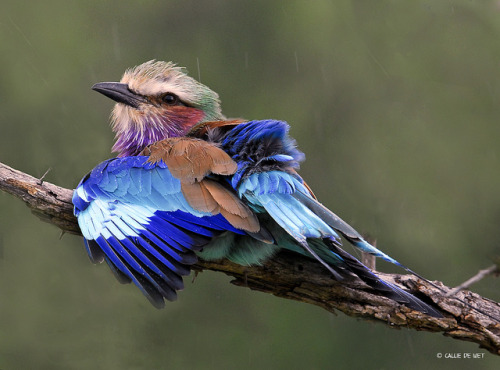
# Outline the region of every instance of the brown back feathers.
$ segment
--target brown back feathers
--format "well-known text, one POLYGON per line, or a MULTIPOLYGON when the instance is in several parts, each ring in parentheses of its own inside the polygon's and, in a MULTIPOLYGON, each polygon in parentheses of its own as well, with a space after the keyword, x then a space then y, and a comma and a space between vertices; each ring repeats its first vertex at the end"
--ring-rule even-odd
POLYGON ((162 160, 168 167, 172 175, 181 181, 181 188, 184 196, 190 205, 197 210, 214 214, 220 213, 236 228, 255 233, 261 229, 256 216, 238 197, 233 189, 207 177, 211 174, 224 175, 233 175, 237 169, 237 165, 228 154, 214 144, 195 138, 178 137, 166 139, 151 145, 142 151, 140 155, 146 155, 150 157, 148 162, 156 163, 162 160))

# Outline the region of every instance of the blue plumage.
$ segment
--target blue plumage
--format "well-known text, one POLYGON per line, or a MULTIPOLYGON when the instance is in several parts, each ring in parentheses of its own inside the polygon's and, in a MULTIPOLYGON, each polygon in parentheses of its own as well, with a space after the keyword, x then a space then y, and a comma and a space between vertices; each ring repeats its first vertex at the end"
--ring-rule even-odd
POLYGON ((122 282, 134 282, 155 306, 160 307, 164 304, 163 299, 172 300, 176 298, 176 291, 182 288, 182 277, 189 273, 189 266, 196 262, 196 255, 206 259, 226 258, 244 265, 260 264, 280 249, 288 249, 316 259, 329 270, 334 278, 341 280, 347 274, 355 274, 380 293, 420 311, 439 317, 438 312, 417 298, 393 285, 383 281, 358 261, 340 248, 342 236, 358 248, 396 264, 400 264, 365 241, 355 230, 318 202, 296 171, 304 157, 288 134, 288 125, 284 122, 272 120, 246 122, 232 125, 215 125, 207 134, 193 129, 194 134, 175 142, 183 148, 198 145, 200 141, 211 143, 210 150, 224 159, 213 160, 212 167, 227 161, 226 169, 235 163, 234 170, 206 171, 205 179, 193 174, 204 165, 186 158, 188 151, 178 157, 173 156, 168 138, 163 149, 149 149, 150 155, 127 156, 104 161, 88 174, 75 189, 73 201, 78 219, 90 258, 95 262, 105 260, 122 282))
POLYGON ((85 177, 75 190, 73 200, 78 221, 86 242, 87 250, 92 261, 97 262, 104 256, 114 272, 117 272, 136 284, 155 306, 162 307, 163 297, 172 300, 176 298, 175 291, 182 288, 182 276, 189 274, 189 266, 197 261, 194 251, 200 250, 209 240, 224 231, 230 231, 237 234, 242 233, 221 216, 195 210, 188 204, 182 194, 180 181, 172 176, 166 166, 160 161, 155 167, 147 163, 148 156, 110 159, 100 164, 85 177))

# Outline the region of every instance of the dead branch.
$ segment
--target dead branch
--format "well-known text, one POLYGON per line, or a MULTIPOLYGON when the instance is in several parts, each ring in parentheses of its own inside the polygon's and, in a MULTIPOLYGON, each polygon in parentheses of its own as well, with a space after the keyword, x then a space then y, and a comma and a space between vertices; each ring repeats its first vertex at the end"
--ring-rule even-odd
MULTIPOLYGON (((452 298, 445 295, 451 289, 440 282, 434 282, 441 290, 412 275, 378 274, 383 278, 404 287, 428 302, 434 302, 441 310, 446 317, 437 319, 409 309, 389 299, 373 294, 369 287, 357 280, 341 284, 332 279, 328 272, 317 263, 292 253, 282 252, 263 266, 257 267, 244 267, 225 260, 214 262, 199 261, 195 266, 196 270, 210 270, 222 272, 235 278, 231 283, 285 298, 317 305, 331 312, 338 310, 352 317, 378 321, 395 328, 403 327, 441 333, 452 338, 474 342, 494 354, 500 355, 500 323, 495 320, 476 311, 473 307, 493 317, 500 317, 500 304, 470 291, 459 291, 452 298)), ((72 191, 35 178, 0 163, 0 189, 15 196, 28 205, 37 216, 69 233, 80 234, 76 220, 73 215, 71 199, 72 191)))
POLYGON ((447 297, 455 295, 458 291, 465 289, 469 287, 473 284, 478 282, 487 276, 490 275, 500 272, 499 268, 497 265, 493 265, 488 268, 481 270, 475 275, 461 284, 451 290, 447 293, 446 294, 447 297))

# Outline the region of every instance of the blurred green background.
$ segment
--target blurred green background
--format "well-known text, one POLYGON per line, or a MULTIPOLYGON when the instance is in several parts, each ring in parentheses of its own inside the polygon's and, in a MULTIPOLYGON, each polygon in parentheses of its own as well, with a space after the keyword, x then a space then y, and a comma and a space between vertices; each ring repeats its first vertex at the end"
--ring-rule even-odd
MULTIPOLYGON (((107 124, 112 102, 89 89, 94 82, 118 80, 125 69, 151 59, 173 60, 220 94, 227 117, 276 118, 288 121, 307 159, 301 171, 321 201, 362 232, 376 237, 380 248, 428 278, 454 286, 489 265, 499 253, 500 226, 500 2, 459 0, 439 1, 203 1, 61 1, 30 2, 3 0, 0 9, 0 161, 38 177, 51 168, 46 180, 72 189, 89 169, 110 156, 113 136, 107 124)), ((21 202, 1 193, 0 198, 0 369, 249 369, 260 368, 287 369, 369 368, 382 369, 437 367, 443 369, 494 368, 499 359, 471 344, 424 332, 394 330, 382 325, 330 314, 318 308, 231 286, 229 276, 205 271, 180 294, 180 300, 159 311, 150 306, 135 287, 119 285, 105 266, 91 265, 79 237, 60 234, 57 228, 38 221, 21 202), (436 353, 485 353, 485 359, 467 360, 436 359, 436 353)), ((491 277, 474 286, 475 292, 500 301, 499 280, 491 277)), ((380 270, 397 271, 379 263, 380 270)))

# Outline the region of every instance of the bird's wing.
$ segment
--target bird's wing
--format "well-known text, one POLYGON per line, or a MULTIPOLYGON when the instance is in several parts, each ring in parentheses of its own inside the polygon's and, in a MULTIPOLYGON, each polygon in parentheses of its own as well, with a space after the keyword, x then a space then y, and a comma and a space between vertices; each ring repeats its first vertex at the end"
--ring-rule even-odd
MULTIPOLYGON (((238 125, 226 134, 221 141, 221 146, 238 164, 238 169, 232 177, 232 185, 238 192, 240 197, 245 200, 256 210, 270 215, 278 225, 290 235, 303 250, 321 263, 339 280, 348 271, 356 275, 373 288, 385 296, 419 311, 438 317, 442 316, 437 310, 391 283, 385 282, 355 258, 340 248, 341 244, 339 234, 360 249, 403 267, 400 263, 370 244, 353 228, 316 200, 309 188, 295 170, 304 155, 295 148, 295 142, 288 135, 288 124, 279 121, 267 120, 265 121, 252 121, 238 125)), ((301 252, 289 242, 282 247, 301 252)))
POLYGON ((85 177, 75 190, 73 200, 75 211, 92 262, 106 261, 121 282, 134 282, 156 307, 164 306, 164 298, 171 300, 176 299, 176 290, 183 289, 182 276, 189 274, 189 266, 196 262, 195 251, 199 250, 214 237, 226 230, 241 234, 259 235, 260 226, 253 212, 238 198, 233 189, 226 187, 207 177, 214 174, 228 175, 236 171, 236 165, 222 150, 211 144, 193 139, 178 139, 158 143, 148 149, 148 155, 110 159, 100 164, 85 177))
POLYGON ((332 238, 339 241, 339 233, 360 249, 399 265, 399 263, 364 240, 357 231, 328 209, 318 202, 307 185, 295 170, 304 157, 303 153, 297 150, 295 141, 287 135, 289 127, 285 122, 273 120, 243 122, 231 129, 221 140, 221 147, 238 163, 238 168, 232 178, 232 184, 242 199, 246 199, 253 207, 261 207, 274 218, 276 222, 299 242, 303 244, 307 238, 332 238))

